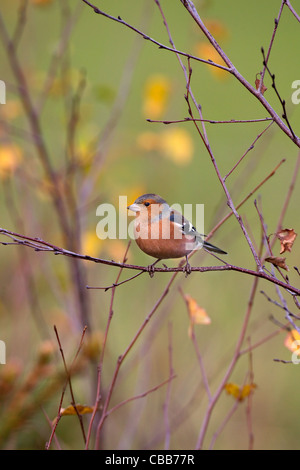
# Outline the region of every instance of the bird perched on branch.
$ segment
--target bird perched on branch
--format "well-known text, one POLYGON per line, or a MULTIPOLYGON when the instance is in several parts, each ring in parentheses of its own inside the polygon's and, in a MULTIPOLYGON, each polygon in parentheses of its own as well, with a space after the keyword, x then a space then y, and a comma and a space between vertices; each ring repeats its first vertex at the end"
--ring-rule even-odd
POLYGON ((149 268, 150 275, 153 271, 153 266, 160 260, 165 259, 186 257, 186 264, 184 268, 187 275, 192 271, 188 261, 188 254, 197 249, 203 248, 206 250, 220 254, 227 254, 226 252, 211 244, 205 241, 202 235, 200 235, 192 224, 180 213, 172 209, 163 198, 155 194, 144 194, 136 199, 135 202, 126 208, 136 213, 134 224, 134 234, 136 242, 140 249, 147 254, 157 259, 149 268))

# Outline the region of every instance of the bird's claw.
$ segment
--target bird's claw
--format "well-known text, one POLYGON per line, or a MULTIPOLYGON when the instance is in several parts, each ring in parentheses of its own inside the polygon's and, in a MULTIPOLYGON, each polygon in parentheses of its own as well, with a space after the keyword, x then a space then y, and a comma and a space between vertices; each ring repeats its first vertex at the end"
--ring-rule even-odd
POLYGON ((192 270, 191 271, 191 267, 189 263, 188 264, 188 260, 187 262, 183 268, 183 272, 185 272, 185 277, 189 277, 187 276, 190 275, 192 270))
POLYGON ((155 270, 154 267, 154 263, 147 266, 147 271, 151 279, 152 278, 153 278, 155 270))

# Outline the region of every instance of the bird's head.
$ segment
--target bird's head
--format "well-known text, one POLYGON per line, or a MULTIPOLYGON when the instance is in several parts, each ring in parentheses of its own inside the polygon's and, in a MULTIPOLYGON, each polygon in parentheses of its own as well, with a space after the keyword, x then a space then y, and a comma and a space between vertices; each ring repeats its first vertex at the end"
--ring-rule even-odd
POLYGON ((158 195, 150 193, 149 193, 138 197, 134 202, 134 203, 128 206, 127 209, 132 211, 135 212, 143 212, 147 211, 148 213, 155 208, 155 209, 161 206, 162 207, 169 207, 166 201, 158 195))

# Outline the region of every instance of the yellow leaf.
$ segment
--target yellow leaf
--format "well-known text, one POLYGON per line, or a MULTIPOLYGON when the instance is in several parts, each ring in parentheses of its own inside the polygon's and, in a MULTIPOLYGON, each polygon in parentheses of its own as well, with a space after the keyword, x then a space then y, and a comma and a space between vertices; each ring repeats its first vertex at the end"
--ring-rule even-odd
MULTIPOLYGON (((195 50, 196 48, 196 54, 202 59, 211 61, 219 65, 226 66, 224 61, 212 45, 204 42, 201 42, 196 45, 195 50)), ((210 73, 219 79, 223 80, 229 77, 229 73, 219 68, 214 66, 208 65, 210 73)))
POLYGON ((76 163, 82 168, 86 171, 89 171, 92 163, 93 161, 93 152, 90 147, 90 145, 87 141, 87 139, 83 140, 80 140, 78 144, 76 160, 76 163))
POLYGON ((173 128, 166 131, 161 134, 160 142, 159 146, 162 152, 166 157, 170 159, 175 163, 179 165, 184 165, 190 162, 192 158, 194 150, 194 147, 192 139, 189 133, 185 129, 177 128, 173 128))
POLYGON ((171 86, 168 78, 162 75, 156 75, 149 78, 145 86, 144 97, 143 109, 144 115, 153 119, 157 119, 162 115, 166 108, 170 93, 171 86))
POLYGON ((5 179, 12 175, 20 164, 22 158, 22 154, 21 150, 18 146, 11 144, 7 144, 0 147, 0 179, 4 180, 5 179))
POLYGON ((231 395, 237 400, 241 402, 242 401, 247 397, 249 396, 252 391, 256 388, 256 384, 252 383, 248 384, 246 384, 242 387, 241 387, 234 383, 226 383, 224 387, 224 388, 229 395, 231 395))
POLYGON ((97 257, 99 254, 102 242, 98 237, 95 230, 91 230, 84 233, 82 239, 82 253, 93 257, 97 257))
POLYGON ((300 339, 300 335, 297 330, 294 329, 289 332, 288 333, 286 337, 284 342, 284 346, 292 352, 298 352, 298 355, 300 355, 300 339), (298 342, 299 340, 299 343, 296 342, 298 342))
POLYGON ((137 140, 137 144, 143 151, 150 152, 156 151, 161 152, 163 156, 171 160, 178 165, 184 165, 189 163, 193 157, 194 147, 193 141, 189 133, 184 129, 172 127, 173 128, 162 132, 159 134, 152 132, 147 132, 140 134, 137 140))
POLYGON ((70 405, 66 408, 61 408, 60 413, 61 416, 75 415, 79 414, 81 415, 88 414, 93 412, 93 407, 91 407, 84 405, 76 404, 76 410, 75 407, 72 405, 70 405))

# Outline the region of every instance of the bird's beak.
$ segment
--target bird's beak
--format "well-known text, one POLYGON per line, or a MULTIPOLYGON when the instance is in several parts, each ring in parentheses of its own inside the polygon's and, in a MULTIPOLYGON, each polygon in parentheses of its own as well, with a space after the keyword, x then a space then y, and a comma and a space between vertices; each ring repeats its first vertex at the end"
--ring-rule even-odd
POLYGON ((130 205, 127 208, 127 209, 132 211, 135 212, 140 212, 141 210, 141 208, 139 204, 134 203, 130 205))

